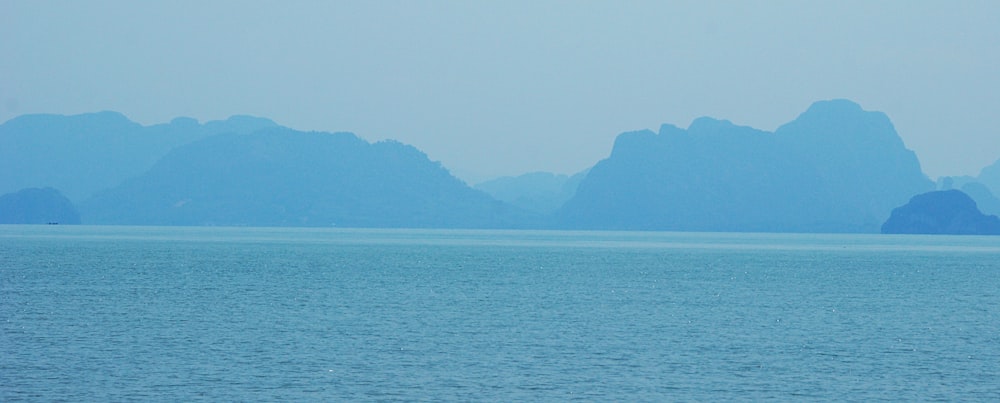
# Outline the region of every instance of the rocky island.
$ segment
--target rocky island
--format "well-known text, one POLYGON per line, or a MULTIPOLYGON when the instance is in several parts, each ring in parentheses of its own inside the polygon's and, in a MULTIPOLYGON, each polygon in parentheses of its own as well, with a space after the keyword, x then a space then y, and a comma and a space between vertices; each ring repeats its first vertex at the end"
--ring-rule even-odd
POLYGON ((882 225, 881 232, 885 234, 939 234, 962 235, 1000 235, 1000 218, 993 215, 986 215, 981 212, 971 197, 959 190, 946 190, 925 193, 914 196, 907 204, 893 210, 889 219, 882 225))

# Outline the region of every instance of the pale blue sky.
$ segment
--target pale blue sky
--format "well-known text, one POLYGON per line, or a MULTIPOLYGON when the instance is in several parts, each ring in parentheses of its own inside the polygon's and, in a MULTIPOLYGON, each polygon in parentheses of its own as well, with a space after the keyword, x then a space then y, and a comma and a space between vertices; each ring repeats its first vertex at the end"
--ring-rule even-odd
POLYGON ((539 170, 573 174, 607 156, 617 133, 671 123, 685 127, 698 116, 711 116, 768 130, 793 119, 817 99, 847 98, 888 114, 909 148, 915 150, 929 176, 973 174, 1000 156, 1000 1, 694 1, 690 2, 504 1, 362 1, 0 1, 0 122, 24 113, 79 113, 114 109, 143 124, 161 123, 181 115, 205 121, 241 114, 259 115, 300 130, 351 131, 370 141, 392 138, 414 145, 468 181, 539 170))

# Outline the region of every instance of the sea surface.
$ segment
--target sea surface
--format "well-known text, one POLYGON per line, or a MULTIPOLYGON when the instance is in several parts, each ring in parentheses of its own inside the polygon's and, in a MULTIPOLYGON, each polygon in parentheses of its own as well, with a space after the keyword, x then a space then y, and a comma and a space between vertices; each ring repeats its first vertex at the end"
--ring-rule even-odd
POLYGON ((0 401, 248 401, 368 401, 372 400, 491 401, 730 401, 787 400, 1000 401, 1000 237, 601 232, 111 227, 63 226, 0 226, 0 401))

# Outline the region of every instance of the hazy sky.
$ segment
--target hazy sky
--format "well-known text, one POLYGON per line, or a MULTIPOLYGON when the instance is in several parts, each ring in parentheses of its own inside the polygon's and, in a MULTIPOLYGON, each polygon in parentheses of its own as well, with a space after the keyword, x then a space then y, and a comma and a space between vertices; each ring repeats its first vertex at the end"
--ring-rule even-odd
POLYGON ((351 131, 370 141, 391 138, 416 146, 463 178, 471 181, 538 170, 568 173, 579 171, 607 156, 617 133, 671 123, 685 127, 698 116, 711 116, 771 131, 794 118, 816 100, 846 98, 889 115, 907 146, 916 152, 927 175, 975 174, 1000 156, 1000 1, 613 1, 358 1, 0 1, 0 122, 25 113, 73 114, 114 109, 143 124, 162 123, 181 115, 209 121, 237 114, 261 115, 298 130, 351 131))

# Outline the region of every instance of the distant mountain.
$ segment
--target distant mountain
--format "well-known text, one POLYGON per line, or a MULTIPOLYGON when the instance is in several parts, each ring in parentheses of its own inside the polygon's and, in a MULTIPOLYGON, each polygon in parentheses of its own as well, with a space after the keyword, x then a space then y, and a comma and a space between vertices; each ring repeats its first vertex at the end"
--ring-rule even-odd
POLYGON ((482 190, 495 198, 526 210, 544 214, 552 213, 558 209, 575 194, 577 188, 585 176, 587 170, 571 176, 554 174, 546 172, 539 172, 529 173, 514 177, 503 177, 480 183, 474 186, 477 190, 482 190))
POLYGON ((962 176, 943 176, 938 178, 936 182, 936 190, 946 190, 959 189, 970 183, 977 182, 977 178, 963 174, 962 176))
MULTIPOLYGON (((944 176, 937 179, 937 189, 941 190, 962 189, 968 184, 973 183, 978 183, 984 186, 993 194, 1000 194, 1000 158, 997 161, 981 170, 978 176, 970 176, 966 175, 958 176, 944 176)), ((969 194, 974 198, 977 196, 969 194)))
POLYGON ((142 126, 115 112, 102 112, 70 116, 40 114, 19 116, 0 125, 0 193, 10 192, 29 187, 56 187, 72 200, 81 201, 99 190, 116 186, 124 180, 142 173, 173 148, 214 134, 225 133, 246 133, 277 125, 270 120, 244 116, 235 116, 225 121, 215 121, 202 124, 191 118, 178 118, 165 125, 142 126))
POLYGON ((559 225, 572 228, 644 230, 804 232, 877 232, 893 207, 900 205, 913 195, 933 189, 934 184, 922 173, 916 155, 906 148, 887 117, 883 113, 863 111, 856 103, 844 100, 816 102, 795 120, 772 133, 735 125, 727 121, 704 118, 696 119, 687 130, 666 124, 656 133, 649 131, 624 133, 617 138, 610 157, 598 163, 579 186, 576 195, 556 214, 559 225))
POLYGON ((0 224, 80 224, 80 216, 71 202, 56 189, 48 188, 27 188, 14 193, 10 193, 0 196, 0 224))
MULTIPOLYGON (((708 231, 821 232, 877 232, 893 208, 935 186, 921 172, 915 154, 906 148, 885 114, 865 111, 849 100, 818 101, 796 119, 772 133, 709 118, 696 119, 686 130, 666 124, 657 132, 643 131, 620 134, 609 156, 586 173, 570 176, 536 173, 494 180, 469 188, 415 148, 391 141, 370 144, 350 134, 304 133, 281 127, 270 120, 243 116, 201 124, 191 118, 178 118, 165 125, 142 126, 113 111, 72 116, 25 115, 0 124, 0 193, 35 187, 57 187, 79 207, 85 224, 348 226, 354 227, 537 228, 708 231)), ((982 172, 983 184, 1000 177, 1000 161, 982 172)), ((987 200, 983 189, 968 189, 977 200, 987 200)))
POLYGON ((1000 200, 992 193, 988 187, 978 182, 971 182, 961 186, 961 191, 973 199, 978 207, 984 214, 991 215, 1000 215, 1000 200))
POLYGON ((991 165, 983 168, 977 178, 977 181, 987 186, 993 194, 1000 195, 1000 158, 991 165))
POLYGON ((81 206, 84 222, 90 224, 296 226, 483 228, 509 228, 527 225, 532 216, 469 187, 413 147, 390 141, 370 144, 349 133, 310 133, 275 127, 248 134, 215 135, 174 149, 144 174, 107 191, 100 192, 81 206))
POLYGON ((888 234, 939 234, 962 235, 1000 235, 1000 218, 994 215, 985 215, 980 212, 972 198, 959 190, 947 190, 930 192, 914 196, 907 204, 893 210, 890 217, 882 226, 881 232, 888 234))

